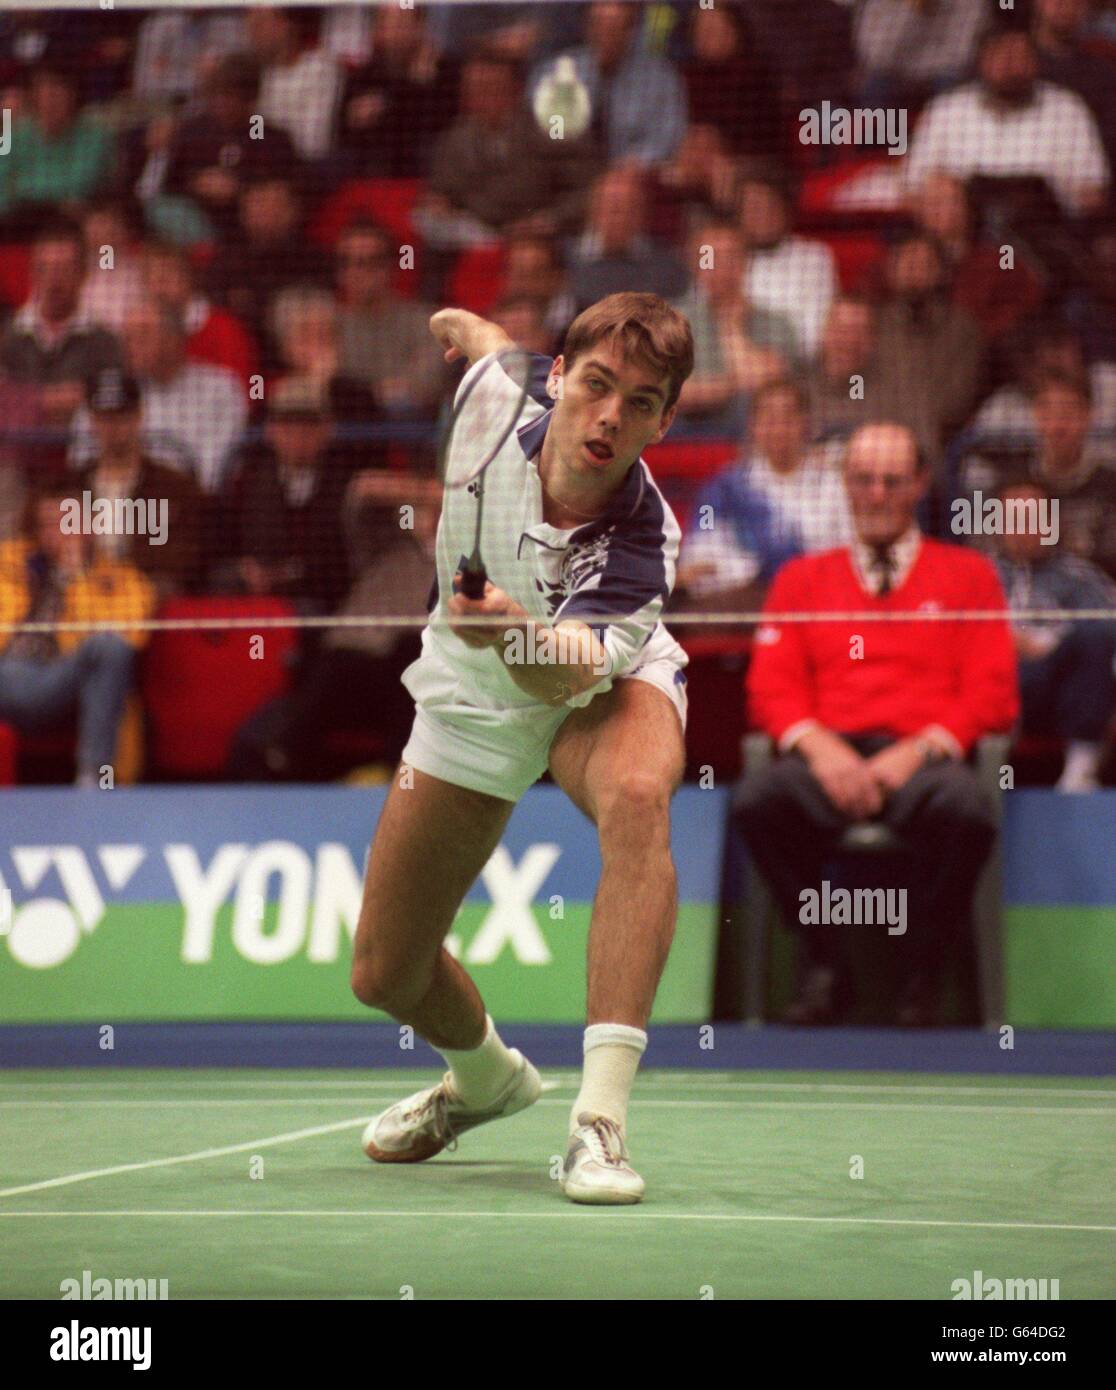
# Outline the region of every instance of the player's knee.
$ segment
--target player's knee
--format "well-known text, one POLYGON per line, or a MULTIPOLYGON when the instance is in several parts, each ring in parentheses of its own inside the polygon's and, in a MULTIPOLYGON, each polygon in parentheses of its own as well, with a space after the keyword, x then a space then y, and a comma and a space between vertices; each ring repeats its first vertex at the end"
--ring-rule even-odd
POLYGON ((637 827, 644 833, 652 833, 656 828, 668 826, 671 789, 666 780, 653 773, 637 768, 625 770, 612 778, 598 798, 599 826, 603 833, 637 827))

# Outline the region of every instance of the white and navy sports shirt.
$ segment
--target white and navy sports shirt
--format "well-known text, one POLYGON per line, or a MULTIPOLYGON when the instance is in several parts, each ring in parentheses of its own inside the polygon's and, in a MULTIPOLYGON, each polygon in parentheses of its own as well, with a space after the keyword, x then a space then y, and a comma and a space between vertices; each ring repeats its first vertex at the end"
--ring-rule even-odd
MULTIPOLYGON (((660 622, 661 611, 673 587, 680 539, 679 525, 641 458, 632 465, 605 514, 572 530, 559 530, 544 521, 542 488, 537 465, 554 406, 545 389, 552 358, 532 353, 530 387, 519 424, 483 474, 484 502, 480 551, 491 582, 517 601, 531 617, 551 625, 573 617, 593 626, 611 661, 611 675, 566 704, 583 706, 617 680, 653 660, 669 658, 681 669, 689 658, 660 622)), ((472 649, 442 625, 424 629, 422 655, 404 675, 404 682, 420 704, 432 689, 440 700, 492 710, 526 709, 540 704, 513 681, 497 648, 472 649)), ((454 575, 462 569, 473 547, 477 499, 473 488, 446 490, 436 541, 437 575, 432 614, 446 620, 454 575)), ((491 370, 499 373, 513 409, 521 390, 496 364, 491 370)), ((489 359, 476 362, 463 379, 459 392, 489 359)), ((446 472, 454 473, 455 430, 446 472)))

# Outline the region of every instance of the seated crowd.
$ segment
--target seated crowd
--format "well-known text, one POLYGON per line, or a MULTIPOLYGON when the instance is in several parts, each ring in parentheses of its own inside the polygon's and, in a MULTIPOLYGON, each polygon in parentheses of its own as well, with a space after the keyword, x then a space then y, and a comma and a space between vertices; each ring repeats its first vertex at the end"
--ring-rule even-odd
MULTIPOLYGON (((1082 3, 1035 0, 1026 24, 970 0, 928 40, 897 45, 887 0, 691 4, 561 3, 544 6, 452 6, 13 13, 0 16, 0 83, 14 120, 0 175, 0 607, 3 621, 144 620, 181 595, 277 596, 303 617, 424 614, 440 498, 432 441, 456 379, 426 327, 435 306, 470 300, 531 351, 554 355, 577 312, 616 290, 653 290, 692 322, 696 362, 666 444, 738 442, 736 460, 707 476, 660 479, 686 521, 674 611, 855 610, 874 600, 977 609, 1011 605, 1011 650, 952 633, 954 670, 1002 660, 973 679, 970 707, 952 712, 886 680, 922 680, 914 641, 863 672, 881 700, 870 725, 847 720, 862 691, 834 692, 824 715, 806 698, 807 674, 845 633, 761 627, 749 676, 750 715, 785 750, 798 746, 835 804, 871 811, 905 754, 877 744, 881 729, 957 760, 983 732, 1012 729, 1063 742, 1062 791, 1098 786, 1116 709, 1113 623, 1027 615, 1112 608, 1116 593, 1116 233, 1111 215, 1113 45, 1082 3), (807 211, 804 188, 837 161, 878 155, 897 192, 866 259, 842 260, 840 228, 807 211), (856 99, 902 99, 916 112, 907 158, 802 147, 796 115, 805 100, 856 99), (161 499, 164 534, 64 533, 50 518, 84 495, 95 500, 161 499), (572 122, 559 139, 538 116, 554 107, 572 122), (1026 526, 980 526, 989 506, 1026 526), (580 92, 592 119, 575 121, 580 92)), ((337 725, 375 725, 384 762, 398 755, 407 729, 397 676, 414 653, 415 633, 344 626, 303 634, 289 689, 244 724, 224 768, 229 776, 316 778, 338 772, 323 735, 337 725)), ((149 634, 124 628, 118 634, 0 633, 0 720, 22 736, 77 716, 77 780, 91 784, 113 756, 149 634)), ((750 824, 783 797, 785 837, 827 823, 811 790, 768 787, 750 824)), ((984 831, 975 811, 966 823, 972 866, 923 901, 962 891, 979 866, 984 831)), ((796 889, 770 836, 756 852, 789 898, 796 889)))

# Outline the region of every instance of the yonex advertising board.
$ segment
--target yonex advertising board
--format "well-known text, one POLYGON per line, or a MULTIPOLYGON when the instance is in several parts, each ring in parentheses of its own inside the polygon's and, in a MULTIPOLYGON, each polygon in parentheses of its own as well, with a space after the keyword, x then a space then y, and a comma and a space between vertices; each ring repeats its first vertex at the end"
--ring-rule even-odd
MULTIPOLYGON (((19 790, 0 795, 0 1018, 5 1022, 95 1022, 222 1019, 344 1020, 371 1016, 349 990, 349 967, 367 845, 386 794, 385 789, 203 787, 76 793, 70 790, 19 790)), ((600 863, 595 831, 555 787, 529 791, 459 914, 448 944, 474 977, 493 1015, 507 1021, 583 1021, 586 941, 600 863)), ((680 910, 674 946, 653 1015, 659 1022, 707 1019, 711 1001, 726 792, 686 788, 673 802, 673 846, 679 881, 680 910)))

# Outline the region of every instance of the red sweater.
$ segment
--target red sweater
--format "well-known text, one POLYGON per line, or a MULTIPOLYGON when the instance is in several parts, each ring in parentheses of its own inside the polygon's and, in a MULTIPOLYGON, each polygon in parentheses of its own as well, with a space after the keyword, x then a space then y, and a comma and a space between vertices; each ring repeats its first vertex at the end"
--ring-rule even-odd
MULTIPOLYGON (((1016 661, 1008 623, 999 620, 951 622, 911 620, 898 622, 835 621, 763 625, 758 631, 747 683, 753 722, 777 740, 795 723, 810 718, 841 734, 883 730, 905 738, 934 723, 947 728, 967 751, 981 734, 1009 729, 1018 713, 1016 661)), ((846 548, 794 559, 779 571, 767 596, 765 612, 979 610, 1002 609, 1005 599, 990 561, 967 548, 923 538, 913 567, 900 587, 881 599, 862 588, 851 552, 846 548)))

